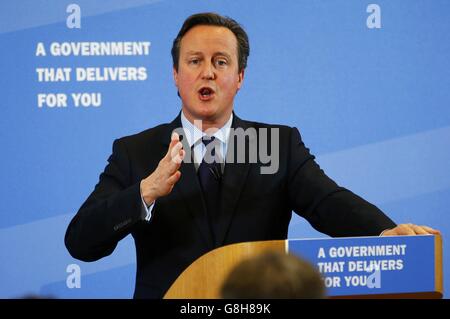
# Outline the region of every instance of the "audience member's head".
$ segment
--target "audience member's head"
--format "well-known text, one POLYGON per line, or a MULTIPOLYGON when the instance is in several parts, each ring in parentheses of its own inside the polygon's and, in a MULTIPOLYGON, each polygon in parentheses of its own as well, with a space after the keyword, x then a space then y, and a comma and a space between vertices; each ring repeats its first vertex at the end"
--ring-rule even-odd
POLYGON ((305 298, 310 299, 325 298, 325 287, 320 274, 316 268, 308 262, 303 260, 296 256, 288 254, 269 251, 243 261, 234 267, 226 278, 222 285, 220 293, 222 298, 229 299, 294 299, 305 298))

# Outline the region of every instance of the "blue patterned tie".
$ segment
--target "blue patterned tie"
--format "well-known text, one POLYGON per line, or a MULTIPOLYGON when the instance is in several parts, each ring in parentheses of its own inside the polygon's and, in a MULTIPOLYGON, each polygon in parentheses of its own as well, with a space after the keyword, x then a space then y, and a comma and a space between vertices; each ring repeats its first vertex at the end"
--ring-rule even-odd
POLYGON ((217 221, 217 217, 219 213, 220 186, 221 174, 221 167, 216 157, 215 151, 215 147, 218 141, 216 141, 214 136, 211 137, 203 136, 202 141, 206 148, 206 152, 198 169, 198 175, 206 205, 208 220, 214 241, 216 243, 215 236, 214 226, 217 221))

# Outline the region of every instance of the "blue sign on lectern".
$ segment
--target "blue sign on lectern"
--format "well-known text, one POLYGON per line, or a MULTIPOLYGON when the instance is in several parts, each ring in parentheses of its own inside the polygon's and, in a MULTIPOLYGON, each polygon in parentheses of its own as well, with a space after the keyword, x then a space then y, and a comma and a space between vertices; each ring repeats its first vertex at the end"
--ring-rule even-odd
POLYGON ((427 235, 423 236, 361 237, 326 239, 309 239, 287 240, 288 252, 299 256, 315 264, 323 275, 328 295, 335 296, 390 294, 399 294, 423 292, 436 292, 435 236, 427 235))

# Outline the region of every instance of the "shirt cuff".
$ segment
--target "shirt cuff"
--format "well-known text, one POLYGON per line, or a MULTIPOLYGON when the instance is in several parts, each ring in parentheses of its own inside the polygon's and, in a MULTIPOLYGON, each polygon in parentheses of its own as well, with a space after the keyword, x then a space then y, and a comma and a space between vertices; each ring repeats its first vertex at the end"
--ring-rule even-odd
POLYGON ((141 194, 142 206, 141 212, 142 220, 149 222, 152 216, 152 214, 151 213, 155 203, 155 201, 153 201, 148 207, 142 196, 141 194))

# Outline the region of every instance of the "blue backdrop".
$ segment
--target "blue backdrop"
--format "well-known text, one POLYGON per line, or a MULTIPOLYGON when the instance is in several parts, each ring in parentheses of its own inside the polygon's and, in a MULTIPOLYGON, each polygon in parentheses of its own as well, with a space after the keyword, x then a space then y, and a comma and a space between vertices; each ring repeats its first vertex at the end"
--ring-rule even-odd
MULTIPOLYGON (((173 82, 170 50, 172 42, 185 18, 190 14, 203 11, 214 11, 233 17, 244 26, 250 36, 251 50, 243 86, 235 102, 235 110, 241 118, 297 126, 318 162, 333 179, 377 205, 398 223, 410 222, 429 225, 443 231, 444 246, 450 238, 450 223, 446 215, 450 201, 450 38, 450 3, 446 0, 372 0, 275 1, 271 0, 238 1, 112 0, 77 0, 81 13, 81 28, 68 29, 66 8, 72 1, 55 0, 1 1, 0 8, 0 143, 1 147, 0 184, 0 297, 7 298, 32 293, 63 297, 130 298, 134 289, 135 261, 134 245, 130 236, 122 241, 112 255, 94 263, 85 263, 72 259, 64 247, 63 237, 68 223, 95 185, 110 153, 113 140, 172 120, 181 108, 173 82), (142 81, 38 82, 36 67, 146 67, 147 79, 142 81), (86 42, 91 41, 151 41, 150 54, 142 56, 53 56, 47 51, 52 42, 86 42), (102 96, 101 106, 97 107, 38 107, 38 93, 100 92, 102 96), (66 267, 71 264, 79 265, 82 273, 81 288, 68 289, 66 267), (372 13, 366 10, 371 3, 376 3, 381 11, 379 28, 369 28, 372 13), (39 41, 46 47, 47 56, 35 56, 39 41)), ((323 237, 300 218, 294 215, 290 227, 289 238, 323 237)), ((448 256, 444 248, 444 267, 445 289, 449 291, 450 283, 447 274, 448 256)))

